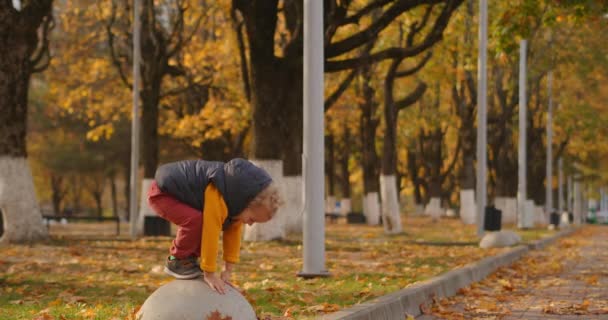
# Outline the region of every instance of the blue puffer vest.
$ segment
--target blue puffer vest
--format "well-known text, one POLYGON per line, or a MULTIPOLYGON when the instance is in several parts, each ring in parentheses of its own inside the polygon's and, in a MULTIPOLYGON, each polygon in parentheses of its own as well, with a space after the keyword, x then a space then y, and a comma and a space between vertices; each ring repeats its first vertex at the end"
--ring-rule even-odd
POLYGON ((223 230, 232 223, 232 219, 243 211, 254 197, 273 181, 267 172, 244 159, 236 158, 226 163, 213 161, 197 160, 187 160, 169 163, 160 166, 155 173, 155 180, 161 190, 173 196, 180 201, 202 212, 204 205, 204 191, 208 184, 212 182, 222 195, 228 209, 228 217, 224 223, 223 230))

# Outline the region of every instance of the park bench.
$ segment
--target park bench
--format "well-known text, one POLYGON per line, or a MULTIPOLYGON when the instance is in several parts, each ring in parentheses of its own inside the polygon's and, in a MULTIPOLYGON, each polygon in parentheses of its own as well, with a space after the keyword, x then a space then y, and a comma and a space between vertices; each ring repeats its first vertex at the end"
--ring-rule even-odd
POLYGON ((88 216, 66 215, 59 215, 43 214, 42 216, 47 225, 47 229, 50 228, 51 221, 55 221, 60 222, 65 219, 65 221, 75 220, 96 221, 102 222, 105 221, 114 221, 116 224, 116 235, 120 235, 120 221, 119 217, 110 217, 88 216))
POLYGON ((345 215, 341 213, 330 212, 326 212, 325 214, 325 218, 328 219, 330 223, 337 223, 338 219, 342 218, 346 219, 346 222, 350 224, 362 224, 366 223, 366 217, 360 212, 350 212, 345 215))

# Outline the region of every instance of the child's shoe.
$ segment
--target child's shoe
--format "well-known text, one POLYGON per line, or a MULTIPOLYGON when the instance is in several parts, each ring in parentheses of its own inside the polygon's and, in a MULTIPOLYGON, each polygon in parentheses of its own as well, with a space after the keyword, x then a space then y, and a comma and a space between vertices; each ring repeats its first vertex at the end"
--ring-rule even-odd
POLYGON ((169 257, 166 262, 164 272, 178 279, 192 279, 197 277, 202 274, 200 268, 196 262, 196 258, 189 257, 182 259, 178 259, 173 257, 169 257))

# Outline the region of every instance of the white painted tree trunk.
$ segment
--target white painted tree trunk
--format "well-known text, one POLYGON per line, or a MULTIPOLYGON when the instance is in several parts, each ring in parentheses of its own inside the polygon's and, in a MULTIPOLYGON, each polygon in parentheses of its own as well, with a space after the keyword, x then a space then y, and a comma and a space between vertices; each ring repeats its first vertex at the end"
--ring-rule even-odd
POLYGON ((0 244, 37 241, 45 238, 49 235, 44 224, 35 192, 32 175, 26 157, 20 157, 0 156, 0 209, 3 221, 4 229, 0 240, 0 244))
POLYGON ((291 234, 302 234, 303 230, 303 201, 302 197, 303 193, 303 181, 302 176, 285 176, 283 179, 284 190, 282 194, 285 200, 284 210, 285 216, 285 232, 291 234))
POLYGON ((370 192, 365 195, 363 199, 363 207, 365 218, 366 216, 366 221, 368 225, 378 225, 380 222, 380 205, 378 196, 378 192, 370 192))
POLYGON ((535 219, 534 223, 540 225, 544 225, 548 224, 548 220, 545 216, 545 209, 542 207, 544 206, 535 206, 534 209, 534 215, 535 219))
POLYGON ((523 214, 522 221, 520 225, 520 228, 530 228, 534 227, 535 218, 534 215, 535 208, 534 201, 532 200, 526 200, 524 205, 525 211, 523 214))
POLYGON ((560 222, 560 227, 566 227, 570 226, 569 215, 567 211, 561 213, 560 222))
POLYGON ((246 224, 244 232, 244 241, 267 241, 281 239, 285 237, 286 230, 285 227, 285 222, 289 214, 288 208, 294 206, 293 204, 287 205, 288 196, 286 193, 282 166, 283 168, 282 160, 251 160, 251 162, 267 171, 281 192, 286 202, 284 206, 280 208, 274 217, 269 221, 265 223, 257 223, 250 226, 246 224))
POLYGON ((440 198, 436 197, 434 197, 430 199, 429 203, 425 208, 425 212, 424 210, 425 215, 429 215, 430 216, 435 220, 439 219, 440 217, 444 215, 444 211, 441 207, 441 202, 440 198))
POLYGON ((339 213, 343 216, 345 216, 352 211, 352 206, 351 199, 349 198, 342 198, 340 202, 340 211, 339 213))
POLYGON ((401 219, 399 209, 399 199, 396 186, 396 177, 393 175, 385 176, 387 175, 380 175, 380 184, 382 204, 382 216, 385 233, 398 233, 402 231, 401 219))
POLYGON ((471 225, 476 223, 476 213, 475 192, 473 189, 465 189, 460 191, 460 205, 461 203, 460 212, 460 217, 463 223, 466 224, 471 225))
POLYGON ((496 208, 502 211, 502 224, 515 224, 517 221, 517 199, 513 197, 496 197, 494 203, 496 208))
POLYGON ((146 216, 159 217, 154 211, 148 204, 147 200, 147 196, 148 190, 154 179, 148 178, 146 179, 142 179, 140 193, 139 191, 140 197, 139 213, 137 219, 137 235, 142 236, 144 232, 144 220, 146 216))
POLYGON ((335 213, 336 203, 336 197, 332 195, 329 195, 325 200, 325 213, 335 213))

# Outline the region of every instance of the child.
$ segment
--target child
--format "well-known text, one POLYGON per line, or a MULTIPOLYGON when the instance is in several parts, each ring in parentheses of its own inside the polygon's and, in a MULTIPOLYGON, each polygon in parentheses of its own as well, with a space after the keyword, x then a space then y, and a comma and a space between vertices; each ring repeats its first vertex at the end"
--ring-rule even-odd
POLYGON ((203 269, 204 280, 213 289, 221 294, 225 292, 224 282, 230 284, 233 265, 239 261, 241 234, 243 224, 263 223, 269 221, 282 203, 278 191, 267 172, 246 160, 237 158, 226 163, 200 160, 188 160, 169 163, 161 166, 156 170, 155 179, 148 192, 148 204, 160 216, 178 226, 177 234, 170 250, 170 255, 166 261, 165 272, 179 279, 192 279, 200 276, 203 269), (218 278, 215 272, 219 238, 223 230, 223 257, 226 266, 218 278), (201 258, 201 265, 196 264, 199 254, 201 258))

